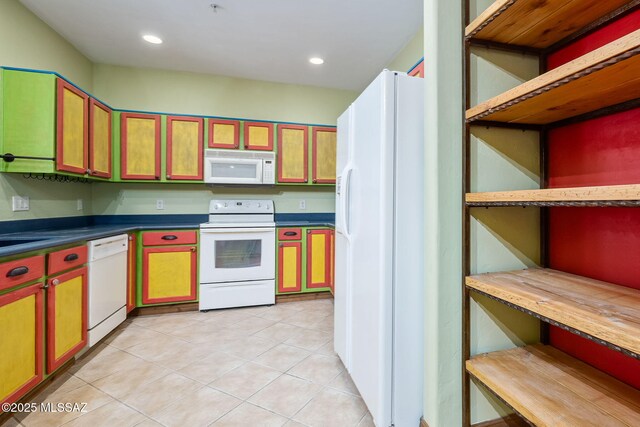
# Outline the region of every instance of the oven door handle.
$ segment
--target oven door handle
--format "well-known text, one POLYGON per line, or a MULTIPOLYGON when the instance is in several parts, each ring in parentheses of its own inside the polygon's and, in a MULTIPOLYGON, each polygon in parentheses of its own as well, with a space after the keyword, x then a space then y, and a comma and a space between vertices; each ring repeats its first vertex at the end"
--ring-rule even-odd
POLYGON ((212 228, 208 229, 200 229, 200 233, 205 234, 238 234, 243 233, 241 234, 256 233, 275 233, 275 228, 270 229, 262 228, 249 229, 239 228, 212 228))

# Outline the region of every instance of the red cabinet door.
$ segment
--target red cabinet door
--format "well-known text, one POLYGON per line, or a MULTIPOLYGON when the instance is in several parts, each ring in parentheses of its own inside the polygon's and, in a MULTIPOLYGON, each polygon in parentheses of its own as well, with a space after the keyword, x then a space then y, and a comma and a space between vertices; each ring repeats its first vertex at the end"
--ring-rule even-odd
POLYGON ((411 76, 419 77, 420 78, 424 78, 424 60, 422 60, 422 61, 409 71, 408 75, 411 76))
POLYGON ((127 270, 127 313, 131 312, 136 307, 137 273, 137 238, 135 234, 129 234, 129 240, 128 253, 127 257, 128 261, 127 270))
POLYGON ((161 247, 147 247, 143 249, 142 304, 150 304, 195 301, 197 297, 197 246, 191 246, 161 247))
POLYGON ((47 372, 51 373, 61 366, 70 359, 87 344, 87 325, 88 283, 87 266, 48 279, 47 292, 47 372))
POLYGON ((57 127, 56 156, 56 170, 61 171, 83 174, 87 173, 88 165, 88 125, 89 99, 88 95, 59 77, 57 83, 57 127))
POLYGON ((312 131, 312 179, 313 183, 324 184, 335 184, 336 180, 337 145, 336 132, 336 128, 318 127, 314 127, 312 131))
POLYGON ((0 296, 0 324, 5 326, 0 336, 0 403, 12 403, 18 400, 43 380, 43 331, 44 295, 42 283, 32 285, 0 296))
POLYGON ((250 150, 273 151, 273 124, 264 122, 244 122, 244 149, 250 150))
POLYGON ((307 281, 306 285, 307 289, 328 288, 331 286, 331 230, 327 229, 311 229, 307 231, 307 281))
POLYGON ((120 137, 121 147, 121 178, 136 180, 159 180, 161 171, 161 126, 160 115, 156 115, 132 113, 121 113, 121 133, 120 137))
POLYGON ((202 118, 179 116, 169 116, 167 119, 167 139, 166 143, 167 151, 167 180, 203 180, 203 141, 204 127, 202 118))
POLYGON ((298 241, 297 242, 290 241, 286 242, 280 242, 278 245, 278 276, 277 285, 279 293, 288 293, 301 292, 302 288, 302 242, 298 241))
POLYGON ((92 98, 91 97, 89 105, 89 173, 93 176, 105 178, 110 178, 112 175, 112 110, 103 104, 92 98))

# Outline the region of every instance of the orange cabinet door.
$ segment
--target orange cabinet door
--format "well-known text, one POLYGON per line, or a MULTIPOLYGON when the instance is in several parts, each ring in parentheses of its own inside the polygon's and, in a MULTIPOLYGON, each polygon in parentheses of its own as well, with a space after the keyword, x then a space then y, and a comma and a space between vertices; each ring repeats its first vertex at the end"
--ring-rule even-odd
POLYGON ((306 126, 290 125, 278 125, 278 182, 283 183, 304 183, 308 182, 308 129, 306 126))
POLYGON ((178 247, 149 247, 143 249, 143 259, 142 300, 143 304, 150 304, 193 301, 197 299, 197 246, 180 246, 178 247))
POLYGON ((43 380, 43 327, 44 299, 42 283, 38 283, 0 296, 0 324, 4 325, 0 340, 0 403, 14 403, 43 380))
POLYGON ((240 122, 236 120, 210 119, 208 121, 209 130, 208 137, 208 148, 215 148, 238 149, 240 141, 240 122))
POLYGON ((421 62, 417 64, 414 68, 410 70, 408 74, 409 76, 413 76, 421 78, 424 78, 424 60, 421 61, 421 62))
POLYGON ((331 284, 331 230, 326 229, 307 230, 307 281, 306 286, 308 289, 329 288, 331 284))
POLYGON ((56 158, 56 170, 61 171, 83 174, 87 173, 88 165, 88 124, 89 96, 63 79, 57 78, 57 125, 56 158))
POLYGON ((167 119, 167 180, 203 180, 203 119, 194 117, 170 116, 167 119))
POLYGON ((248 150, 252 150, 273 151, 273 124, 264 122, 244 122, 244 148, 248 150))
POLYGON ((161 171, 161 134, 160 115, 155 115, 132 113, 121 113, 121 179, 148 180, 159 180, 161 171))
POLYGON ((301 286, 302 268, 301 260, 302 256, 302 242, 280 242, 278 245, 278 277, 277 284, 279 293, 301 292, 302 288, 301 286))
POLYGON ((83 267, 49 279, 47 290, 47 372, 51 373, 61 366, 70 359, 87 344, 87 291, 87 267, 83 267))
POLYGON ((313 183, 326 184, 335 184, 336 180, 336 151, 337 147, 336 134, 336 128, 328 128, 314 127, 312 131, 313 135, 312 148, 312 177, 313 183))
POLYGON ((89 173, 93 176, 105 178, 110 178, 112 175, 112 110, 103 104, 92 98, 91 97, 89 104, 89 173))
POLYGON ((129 242, 127 258, 128 259, 127 270, 127 313, 131 312, 136 306, 137 275, 137 238, 135 234, 129 234, 129 242))

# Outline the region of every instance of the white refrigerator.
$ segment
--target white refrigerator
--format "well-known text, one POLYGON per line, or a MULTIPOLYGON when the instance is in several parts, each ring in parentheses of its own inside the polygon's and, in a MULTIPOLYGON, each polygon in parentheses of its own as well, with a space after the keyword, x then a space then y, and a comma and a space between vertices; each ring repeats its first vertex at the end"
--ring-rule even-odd
POLYGON ((419 425, 423 404, 423 307, 424 303, 423 254, 424 211, 423 206, 424 83, 422 79, 385 70, 365 90, 338 120, 335 275, 335 350, 345 365, 373 417, 376 427, 414 427, 419 425))

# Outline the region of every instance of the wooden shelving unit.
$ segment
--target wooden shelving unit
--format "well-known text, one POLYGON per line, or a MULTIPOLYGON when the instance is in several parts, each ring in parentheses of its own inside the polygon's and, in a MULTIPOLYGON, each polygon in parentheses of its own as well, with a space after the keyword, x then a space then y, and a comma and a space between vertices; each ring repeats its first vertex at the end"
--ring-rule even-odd
POLYGON ((640 359, 640 291, 550 269, 529 269, 524 270, 476 275, 467 277, 466 284, 469 289, 483 294, 555 325, 574 332, 632 356, 640 359), (614 312, 610 307, 617 307, 614 312))
POLYGON ((489 100, 467 110, 466 115, 467 121, 485 120, 499 122, 531 124, 548 124, 638 98, 640 95, 640 29, 630 34, 539 76, 489 100))
POLYGON ((497 0, 466 27, 465 34, 467 41, 472 38, 506 44, 539 48, 546 48, 572 35, 577 29, 581 29, 600 19, 634 3, 627 0, 552 0, 544 2, 537 0, 497 0))
MULTIPOLYGON (((618 362, 635 364, 640 358, 640 290, 547 268, 558 261, 550 255, 551 239, 557 246, 560 233, 548 224, 575 213, 557 207, 598 207, 604 209, 623 207, 640 207, 640 182, 621 185, 578 186, 567 188, 548 188, 553 129, 640 107, 640 29, 628 30, 634 21, 623 18, 640 10, 640 0, 497 0, 476 18, 470 21, 471 1, 466 0, 465 62, 466 90, 464 156, 465 213, 463 227, 464 269, 463 290, 463 427, 471 426, 472 399, 483 399, 479 393, 472 396, 471 380, 489 390, 528 423, 538 426, 640 426, 640 390, 609 375, 605 371, 634 385, 633 380, 608 366, 600 366, 586 355, 565 346, 564 350, 593 364, 589 365, 547 344, 561 347, 574 340, 618 362), (494 134, 493 128, 533 130, 538 132, 540 189, 479 192, 474 189, 497 182, 499 172, 515 170, 516 183, 524 168, 522 158, 492 160, 496 154, 509 157, 509 153, 499 147, 507 134, 502 130, 494 134), (486 64, 472 69, 472 49, 485 48, 474 53, 488 63, 497 58, 495 52, 486 55, 487 49, 533 56, 540 61, 539 76, 473 106, 471 96, 489 92, 498 86, 490 81, 506 72, 503 61, 518 60, 516 54, 497 59, 490 75, 486 64), (492 316, 472 314, 472 303, 489 312, 493 308, 478 294, 541 320, 538 344, 504 350, 516 342, 507 331, 521 331, 514 325, 505 325, 505 313, 500 312, 493 324, 492 316), (503 240, 495 224, 508 228, 503 219, 517 217, 517 221, 526 219, 527 231, 541 242, 531 257, 503 240), (538 268, 475 274, 470 270, 487 271, 506 267, 498 254, 496 263, 482 251, 481 239, 503 245, 510 256, 505 262, 515 268, 539 256, 538 268), (607 34, 608 43, 589 41, 586 46, 599 47, 579 57, 571 44, 589 38, 591 34, 618 20, 626 25, 624 32, 607 34), (518 217, 520 210, 501 211, 498 217, 477 208, 540 207, 538 212, 518 217), (547 72, 547 57, 563 50, 553 63, 559 63, 562 55, 573 59, 547 72), (485 164, 498 165, 498 169, 485 179, 475 180, 484 173, 485 164), (497 351, 472 355, 472 343, 485 351, 488 342, 497 351), (486 332, 481 326, 495 327, 495 331, 486 332), (496 337, 503 333, 510 336, 501 341, 496 337)), ((571 175, 569 168, 561 162, 554 164, 556 178, 559 169, 571 175)), ((563 259, 572 261, 570 245, 563 244, 563 259)), ((480 422, 492 413, 481 409, 474 413, 480 422)), ((603 257, 598 265, 606 271, 609 260, 603 257)), ((590 232, 581 227, 581 238, 591 239, 590 232)), ((536 174, 530 163, 525 173, 536 174)), ((531 67, 532 61, 527 61, 522 67, 531 67)), ((593 212, 579 209, 574 212, 593 212)))
POLYGON ((534 425, 539 427, 574 426, 587 427, 640 426, 640 391, 621 382, 550 346, 540 345, 533 345, 524 347, 490 353, 476 356, 466 362, 467 371, 479 382, 494 393, 524 418, 534 425))
POLYGON ((626 185, 562 188, 491 192, 467 193, 465 199, 468 206, 477 207, 506 206, 611 206, 640 206, 640 184, 626 185))

